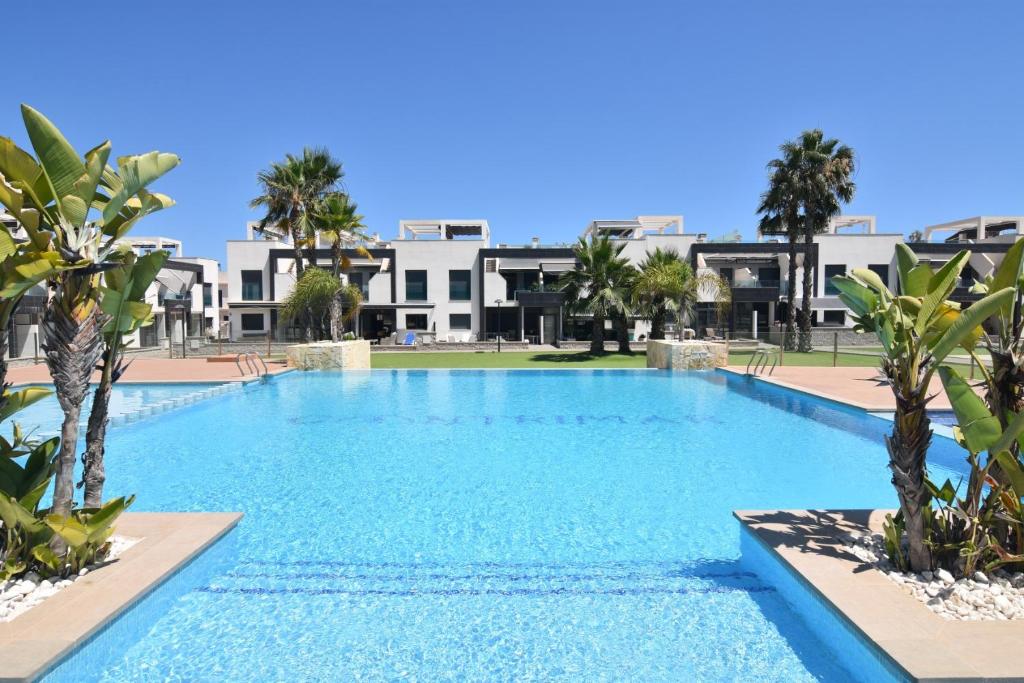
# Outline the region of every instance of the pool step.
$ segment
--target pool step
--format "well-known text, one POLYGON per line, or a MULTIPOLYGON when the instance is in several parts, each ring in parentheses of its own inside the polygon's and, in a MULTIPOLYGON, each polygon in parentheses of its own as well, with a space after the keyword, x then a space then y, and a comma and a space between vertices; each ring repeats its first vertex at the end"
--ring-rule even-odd
POLYGON ((480 595, 505 597, 606 595, 635 596, 676 594, 751 593, 773 592, 773 588, 762 583, 753 573, 741 570, 732 562, 713 568, 700 563, 585 563, 568 565, 483 563, 458 565, 375 563, 295 562, 254 562, 240 564, 234 571, 219 577, 199 591, 210 593, 257 595, 341 595, 386 597, 480 595))
MULTIPOLYGON (((212 386, 151 404, 142 406, 122 413, 110 414, 109 419, 109 427, 115 427, 133 423, 151 417, 162 414, 200 402, 207 399, 242 390, 243 384, 239 382, 231 382, 212 386)), ((51 430, 37 433, 39 437, 45 439, 60 435, 60 430, 51 430)), ((83 409, 84 418, 80 423, 80 435, 84 435, 88 422, 88 409, 83 409)))

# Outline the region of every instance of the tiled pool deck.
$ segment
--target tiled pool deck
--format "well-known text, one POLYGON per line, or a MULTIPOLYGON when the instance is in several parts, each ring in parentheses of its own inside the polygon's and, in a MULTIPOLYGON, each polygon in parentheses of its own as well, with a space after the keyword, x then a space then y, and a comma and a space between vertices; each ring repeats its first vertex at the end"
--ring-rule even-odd
MULTIPOLYGON (((803 392, 817 397, 839 402, 868 411, 892 411, 895 407, 895 401, 889 387, 876 381, 879 371, 874 367, 787 367, 776 367, 771 375, 764 373, 757 376, 758 380, 803 392)), ((936 377, 930 388, 935 397, 929 404, 929 408, 937 410, 950 410, 950 404, 942 389, 940 380, 936 377)), ((743 376, 746 369, 742 366, 731 366, 721 370, 743 376)))
MULTIPOLYGON (((234 362, 207 362, 206 358, 183 359, 135 358, 119 383, 186 382, 223 382, 247 380, 255 378, 253 374, 242 375, 234 362)), ((44 363, 29 366, 13 367, 8 370, 7 381, 15 384, 36 383, 49 383, 51 379, 47 367, 44 363)), ((267 361, 268 374, 273 375, 282 373, 288 369, 282 361, 267 361)), ((98 379, 98 372, 93 379, 98 379)))
POLYGON ((238 513, 126 513, 117 524, 117 534, 143 539, 115 561, 90 573, 10 622, 0 623, 0 683, 35 680, 161 584, 169 577, 236 526, 242 515, 238 513))
POLYGON ((845 550, 841 537, 851 532, 880 531, 885 511, 854 510, 814 511, 798 510, 794 511, 736 511, 744 534, 748 533, 798 581, 781 593, 799 609, 800 597, 791 593, 802 590, 821 603, 855 635, 872 645, 880 663, 898 678, 931 682, 1024 680, 1019 651, 1024 639, 1024 623, 1017 621, 949 621, 942 619, 892 581, 845 550))

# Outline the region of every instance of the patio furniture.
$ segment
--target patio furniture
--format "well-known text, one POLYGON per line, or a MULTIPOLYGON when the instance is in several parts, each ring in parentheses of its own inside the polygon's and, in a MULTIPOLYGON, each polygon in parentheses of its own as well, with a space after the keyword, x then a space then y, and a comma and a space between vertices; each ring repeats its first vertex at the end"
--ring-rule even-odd
POLYGON ((396 345, 407 346, 414 346, 416 342, 416 332, 407 332, 401 340, 396 340, 396 345))
POLYGON ((716 328, 705 328, 705 339, 712 341, 722 341, 725 339, 716 334, 716 328))

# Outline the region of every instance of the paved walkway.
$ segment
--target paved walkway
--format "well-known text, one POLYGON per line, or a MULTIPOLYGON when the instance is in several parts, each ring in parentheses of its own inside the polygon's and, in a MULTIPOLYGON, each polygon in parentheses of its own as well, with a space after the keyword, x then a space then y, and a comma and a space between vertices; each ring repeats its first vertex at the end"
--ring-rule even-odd
MULTIPOLYGON (((875 380, 879 373, 876 368, 864 367, 777 367, 772 375, 762 374, 759 378, 778 385, 807 392, 822 397, 849 404, 862 409, 876 411, 891 411, 895 409, 895 402, 890 387, 875 380)), ((939 380, 936 376, 930 388, 935 397, 929 404, 931 409, 947 410, 951 407, 939 380)), ((733 366, 725 369, 740 374, 744 373, 745 367, 733 366)))
MULTIPOLYGON (((210 382, 239 380, 247 377, 251 378, 253 374, 241 375, 235 362, 207 362, 205 358, 181 359, 135 358, 119 382, 124 383, 165 382, 210 382)), ((46 365, 41 363, 33 366, 15 367, 8 369, 7 381, 15 384, 26 383, 49 383, 51 379, 46 365)), ((277 374, 286 369, 284 361, 267 361, 269 374, 277 374)), ((95 373, 93 379, 97 380, 100 373, 95 373)))

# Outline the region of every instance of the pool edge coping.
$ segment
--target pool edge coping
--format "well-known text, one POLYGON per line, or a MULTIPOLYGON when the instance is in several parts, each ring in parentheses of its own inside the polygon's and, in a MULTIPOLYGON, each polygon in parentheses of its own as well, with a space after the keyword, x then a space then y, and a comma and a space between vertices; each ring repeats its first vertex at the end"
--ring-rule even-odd
POLYGON ((880 531, 886 510, 736 510, 732 513, 742 526, 741 533, 749 533, 816 599, 828 608, 894 670, 904 672, 910 680, 932 683, 959 681, 1024 680, 1024 669, 1018 660, 1019 644, 1024 641, 1024 621, 954 621, 941 618, 883 574, 851 555, 839 551, 842 536, 853 531, 863 533, 880 531))
POLYGON ((12 621, 0 623, 0 660, 3 664, 0 682, 8 683, 37 680, 157 588, 237 526, 243 515, 239 512, 181 512, 175 513, 140 512, 124 514, 117 524, 117 532, 121 535, 142 539, 116 560, 93 571, 12 621))

